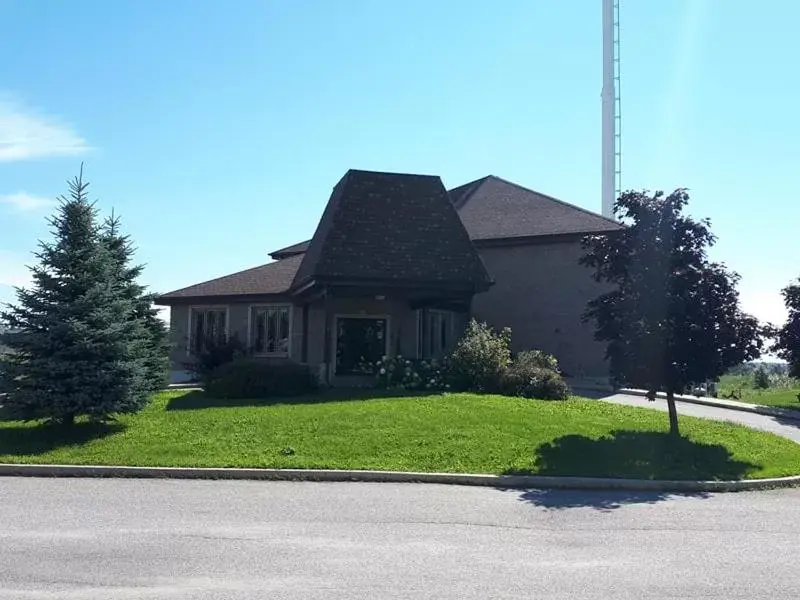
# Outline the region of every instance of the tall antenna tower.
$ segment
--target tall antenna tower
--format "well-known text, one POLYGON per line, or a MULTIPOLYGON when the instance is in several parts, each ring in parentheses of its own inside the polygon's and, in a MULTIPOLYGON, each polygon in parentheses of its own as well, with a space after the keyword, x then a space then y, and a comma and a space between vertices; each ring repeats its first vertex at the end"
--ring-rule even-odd
POLYGON ((602 215, 613 219, 613 205, 621 190, 621 109, 620 86, 620 61, 619 0, 603 0, 603 77, 602 100, 602 215))

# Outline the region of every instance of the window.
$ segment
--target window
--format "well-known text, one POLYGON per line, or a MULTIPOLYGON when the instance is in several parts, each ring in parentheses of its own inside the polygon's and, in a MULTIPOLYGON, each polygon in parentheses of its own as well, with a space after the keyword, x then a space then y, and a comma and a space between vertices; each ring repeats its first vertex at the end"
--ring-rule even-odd
POLYGON ((453 313, 445 311, 435 310, 427 310, 422 312, 419 320, 420 330, 418 334, 418 339, 421 343, 421 356, 427 358, 439 358, 443 356, 450 350, 453 343, 453 313))
POLYGON ((220 343, 225 341, 227 337, 227 308, 190 308, 190 328, 189 337, 190 341, 189 348, 194 353, 200 352, 210 343, 220 343))
POLYGON ((252 338, 252 348, 255 354, 262 355, 277 355, 288 356, 289 352, 290 326, 290 306, 256 306, 251 308, 252 338))

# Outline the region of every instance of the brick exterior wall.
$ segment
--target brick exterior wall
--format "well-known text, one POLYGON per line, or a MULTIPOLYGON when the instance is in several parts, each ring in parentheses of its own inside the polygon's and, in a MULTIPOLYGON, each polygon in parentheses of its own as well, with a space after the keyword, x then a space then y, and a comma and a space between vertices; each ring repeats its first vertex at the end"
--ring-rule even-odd
POLYGON ((591 271, 577 263, 582 253, 579 240, 567 239, 565 241, 479 248, 481 256, 495 284, 489 291, 475 296, 472 307, 474 316, 498 328, 507 326, 512 329, 513 350, 540 349, 557 356, 563 370, 572 377, 603 377, 608 375, 608 366, 604 356, 606 346, 593 340, 593 325, 581 323, 581 316, 589 300, 595 298, 606 289, 591 278, 591 271))

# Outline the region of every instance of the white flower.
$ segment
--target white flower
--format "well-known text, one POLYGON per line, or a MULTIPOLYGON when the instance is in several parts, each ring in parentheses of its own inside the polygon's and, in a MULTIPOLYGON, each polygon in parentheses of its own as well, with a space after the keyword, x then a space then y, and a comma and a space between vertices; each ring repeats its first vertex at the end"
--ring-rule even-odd
POLYGON ((380 374, 383 375, 386 373, 386 369, 385 368, 381 368, 380 370, 380 374))

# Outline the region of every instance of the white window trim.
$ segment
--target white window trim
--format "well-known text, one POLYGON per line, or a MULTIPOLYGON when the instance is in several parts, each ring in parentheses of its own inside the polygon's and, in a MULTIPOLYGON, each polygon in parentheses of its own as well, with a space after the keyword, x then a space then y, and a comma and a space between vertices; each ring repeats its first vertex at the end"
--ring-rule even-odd
POLYGON ((262 357, 288 358, 292 356, 293 343, 294 315, 293 305, 285 303, 260 303, 258 304, 252 304, 248 306, 248 315, 247 319, 248 323, 248 331, 247 336, 248 344, 248 348, 254 348, 253 323, 253 314, 256 309, 284 308, 288 310, 289 323, 287 352, 268 352, 258 353, 254 352, 253 356, 262 357))
POLYGON ((225 338, 230 340, 230 309, 229 305, 190 305, 188 312, 187 343, 186 351, 187 355, 192 355, 192 347, 193 321, 192 317, 194 311, 198 310, 202 311, 215 310, 221 311, 224 310, 226 315, 225 320, 225 338))
POLYGON ((329 342, 331 345, 331 375, 335 377, 337 369, 337 359, 336 352, 338 337, 338 323, 339 319, 361 319, 382 320, 386 320, 386 328, 384 344, 384 355, 391 356, 391 345, 390 343, 392 331, 392 327, 391 316, 387 314, 335 314, 333 321, 332 336, 329 342))

